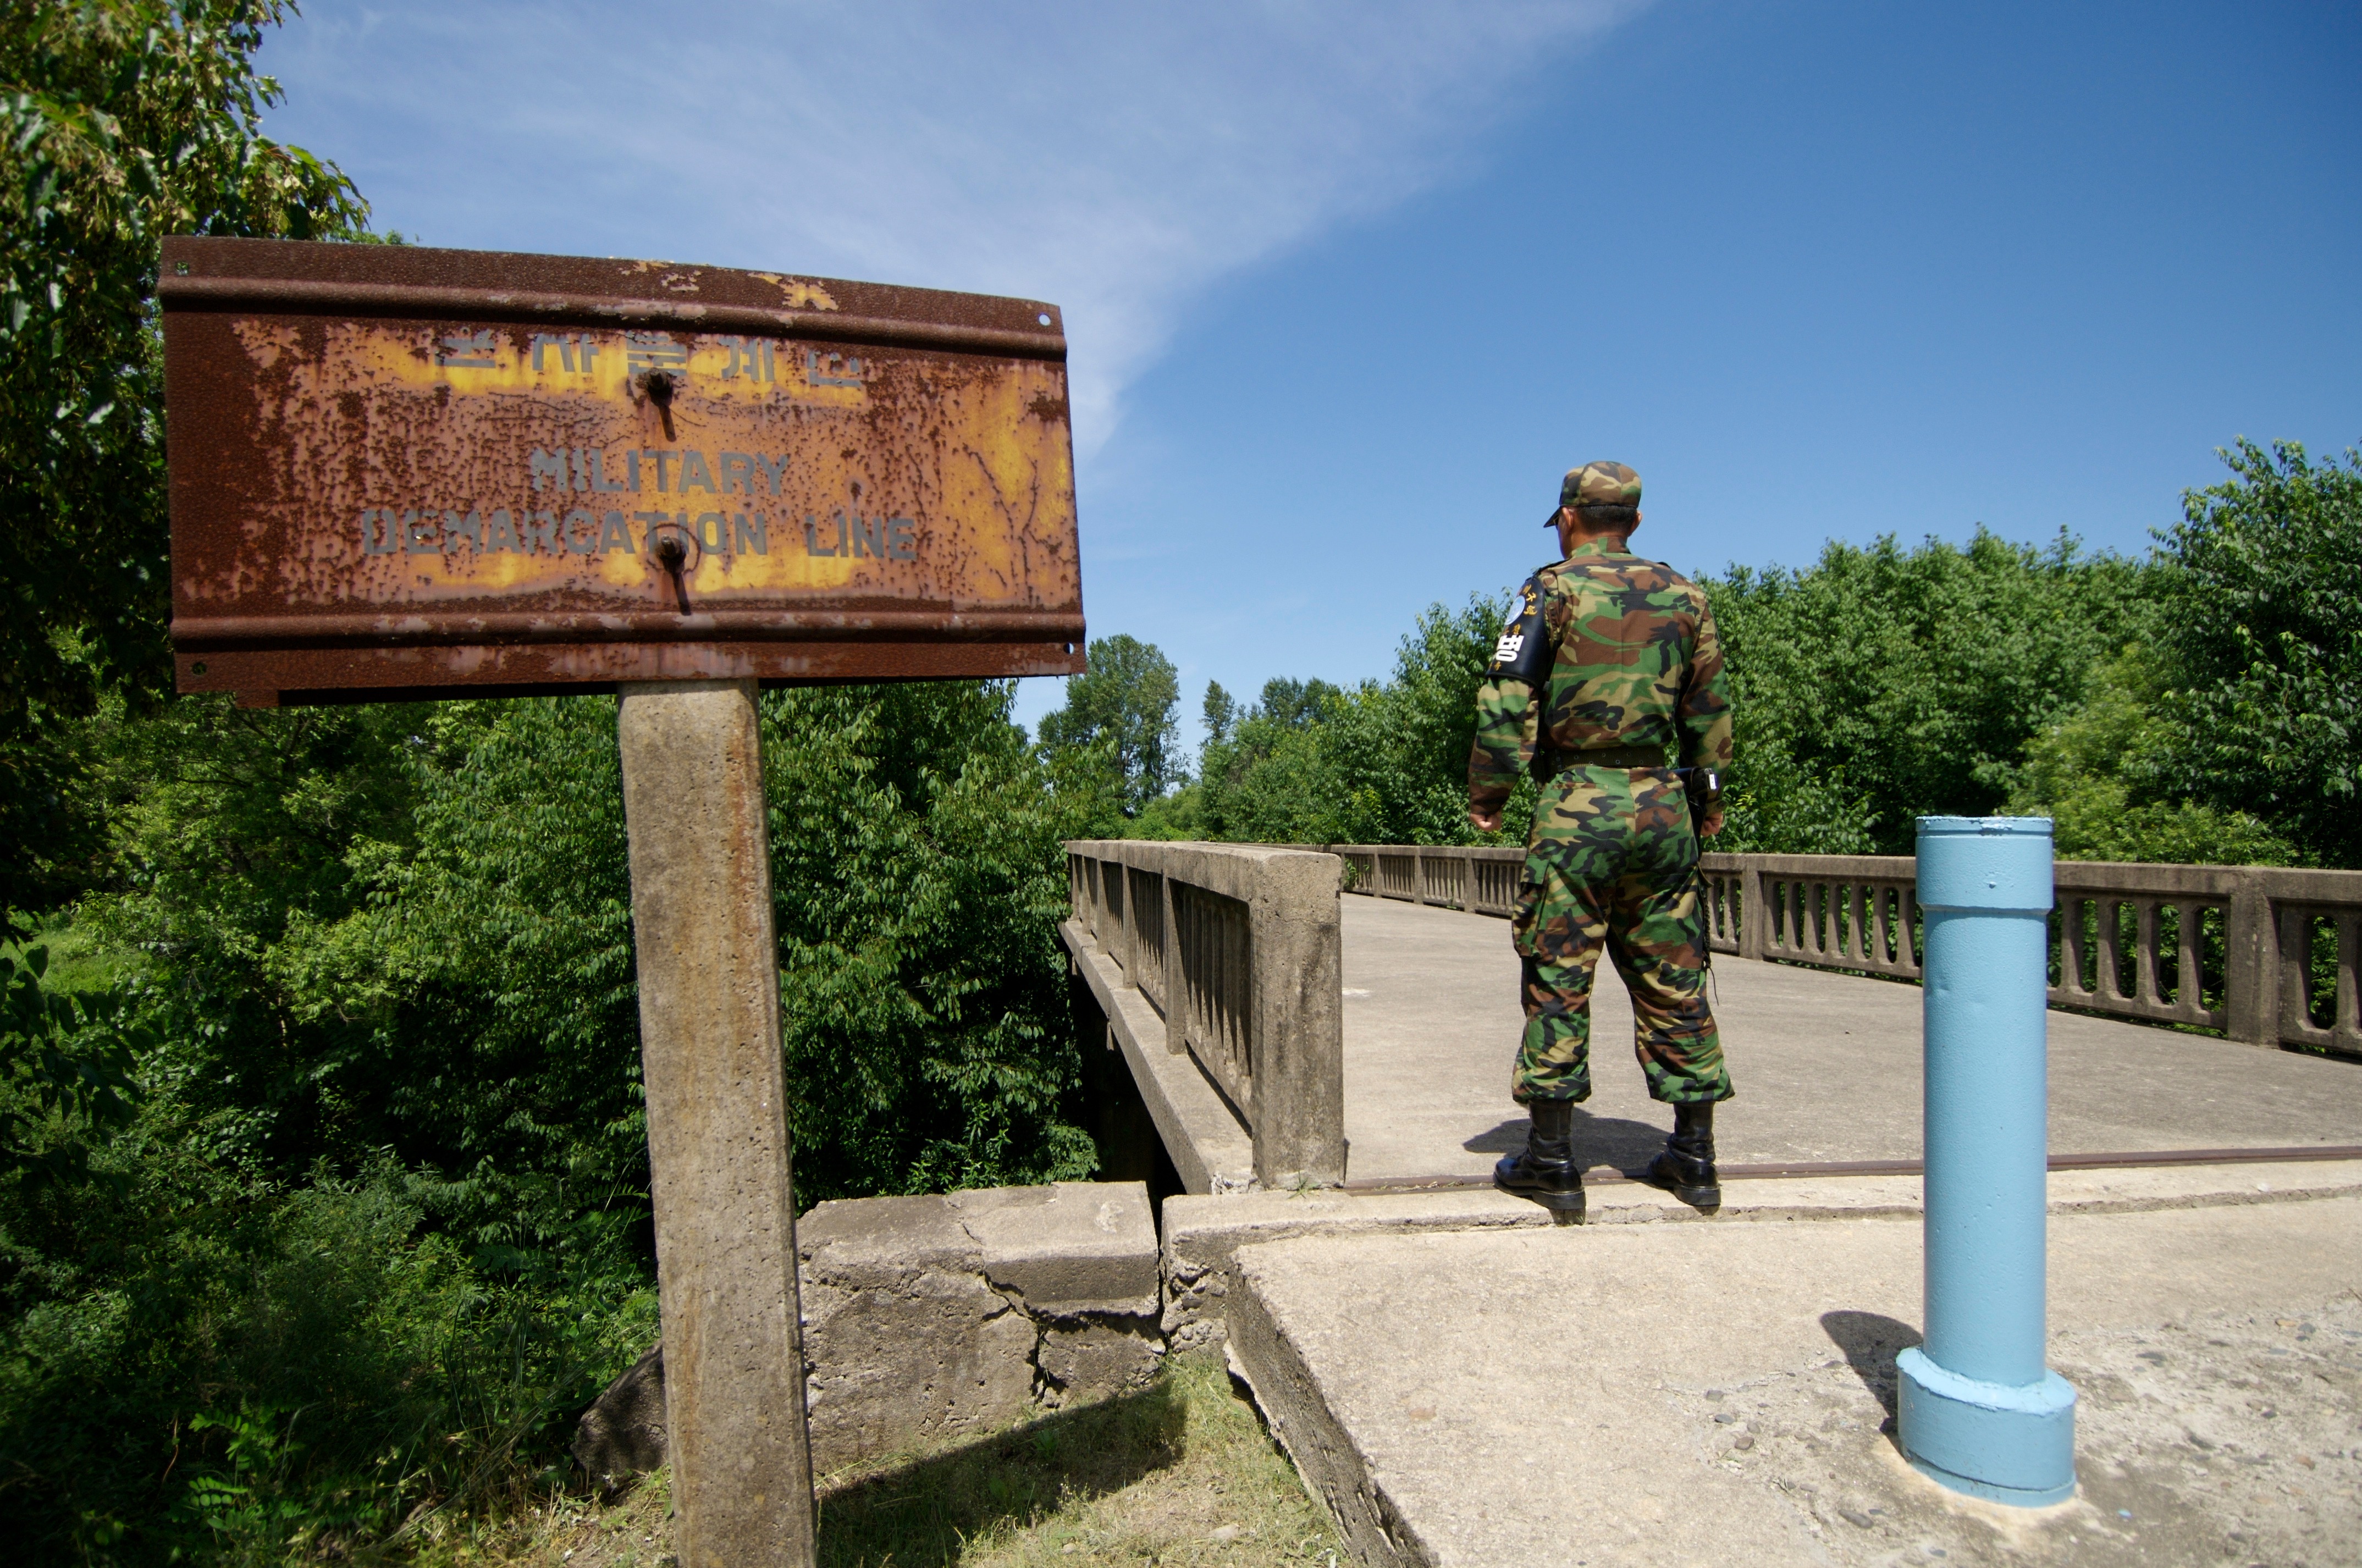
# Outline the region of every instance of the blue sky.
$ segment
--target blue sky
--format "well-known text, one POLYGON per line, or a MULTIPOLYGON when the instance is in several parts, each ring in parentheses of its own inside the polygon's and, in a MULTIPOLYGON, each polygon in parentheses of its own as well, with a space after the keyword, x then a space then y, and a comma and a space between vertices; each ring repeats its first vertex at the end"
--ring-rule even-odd
MULTIPOLYGON (((1073 5, 313 3, 262 54, 288 93, 266 128, 342 163, 390 226, 433 245, 647 257, 1047 297, 1064 306, 1073 349, 1087 610, 1093 630, 1154 641, 1180 666, 1188 725, 1209 678, 1250 695, 1271 675, 1380 678, 1419 608, 1507 587, 1548 557, 1540 524, 1565 467, 1597 457, 1632 463, 1648 488, 1636 547, 1693 573, 1813 559, 1827 538, 2003 536, 2139 552, 2236 435, 2335 451, 2362 439, 2362 16, 2345 6, 1775 4, 1516 0, 1451 6, 1365 0, 1154 7, 1073 5)), ((1058 682, 1029 681, 1020 701, 1029 721, 1061 701, 1058 682)))

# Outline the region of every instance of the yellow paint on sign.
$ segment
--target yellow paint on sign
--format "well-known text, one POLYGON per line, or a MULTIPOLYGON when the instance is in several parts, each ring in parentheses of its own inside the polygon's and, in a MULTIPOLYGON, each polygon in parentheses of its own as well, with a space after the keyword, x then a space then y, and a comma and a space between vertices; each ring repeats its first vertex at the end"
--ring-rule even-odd
POLYGON ((660 597, 668 582, 651 546, 668 534, 684 542, 687 587, 699 608, 810 597, 1025 606, 1074 603, 1078 594, 1063 367, 1041 361, 680 332, 248 320, 237 324, 285 469, 245 525, 259 556, 240 569, 273 573, 290 608, 425 605, 497 596, 660 597))

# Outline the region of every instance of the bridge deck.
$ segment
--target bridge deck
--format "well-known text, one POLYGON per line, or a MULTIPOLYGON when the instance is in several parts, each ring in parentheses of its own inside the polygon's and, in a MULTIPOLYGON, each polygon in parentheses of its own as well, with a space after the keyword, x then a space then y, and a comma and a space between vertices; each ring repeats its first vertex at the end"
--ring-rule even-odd
MULTIPOLYGON (((1517 963, 1505 921, 1362 896, 1342 899, 1346 1132, 1350 1141, 1349 1180, 1482 1174, 1524 1137, 1525 1116, 1508 1099, 1508 1072, 1520 1026, 1517 963)), ((1727 1164, 1915 1159, 1920 1152, 1920 990, 1908 985, 1724 956, 1715 966, 1716 1008, 1738 1094, 1716 1118, 1719 1155, 1727 1164)), ((2362 1066, 2055 1010, 2049 1015, 2051 1146, 2055 1154, 2362 1143, 2362 1066)), ((1648 1099, 1631 1049, 1631 1013, 1621 981, 1605 963, 1594 999, 1593 1097, 1577 1113, 1576 1144, 1588 1165, 1631 1168, 1643 1165, 1670 1130, 1670 1110, 1648 1099)))

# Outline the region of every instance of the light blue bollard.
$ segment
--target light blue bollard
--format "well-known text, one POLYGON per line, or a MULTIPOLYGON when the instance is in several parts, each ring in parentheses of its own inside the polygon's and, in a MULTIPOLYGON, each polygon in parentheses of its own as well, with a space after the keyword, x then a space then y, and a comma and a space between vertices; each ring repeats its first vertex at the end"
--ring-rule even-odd
POLYGON ((2039 1507, 2073 1495, 2073 1387, 2046 1366, 2047 919, 2053 903, 2052 825, 2048 819, 1924 817, 1918 820, 1916 899, 1924 912, 1925 1343, 1898 1355, 1900 1440, 1914 1466, 1952 1489, 2006 1503, 2039 1507))

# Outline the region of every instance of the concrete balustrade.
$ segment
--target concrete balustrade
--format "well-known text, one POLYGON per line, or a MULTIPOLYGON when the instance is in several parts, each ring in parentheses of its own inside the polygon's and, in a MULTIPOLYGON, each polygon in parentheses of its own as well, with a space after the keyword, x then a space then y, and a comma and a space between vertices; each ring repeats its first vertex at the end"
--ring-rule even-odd
POLYGON ((1061 933, 1141 1090, 1186 1187, 1194 1192, 1341 1183, 1345 1165, 1338 860, 1327 852, 1277 847, 1134 841, 1076 841, 1067 844, 1073 914, 1061 933))
POLYGON ((1919 977, 1913 862, 1908 856, 1701 856, 1701 878, 1707 894, 1710 946, 1719 952, 1912 978, 1919 977), (1760 919, 1749 920, 1746 913, 1760 911, 1760 919))
POLYGON ((1514 901, 1524 854, 1518 849, 1499 847, 1331 845, 1323 847, 1347 863, 1347 890, 1482 914, 1508 916, 1514 901))
MULTIPOLYGON (((2055 867, 2048 1004, 2148 1021, 2211 1027, 2248 1044, 2297 1046, 2362 1057, 2362 871, 2060 861, 2055 867), (2334 988, 2324 1016, 2316 1016, 2315 947, 2334 953, 2334 988)), ((1923 928, 1912 857, 1708 854, 1699 863, 1711 947, 1717 953, 1918 980, 1923 928)), ((1339 845, 1324 846, 1347 865, 1347 891, 1500 916, 1510 913, 1522 852, 1515 848, 1339 845)))

